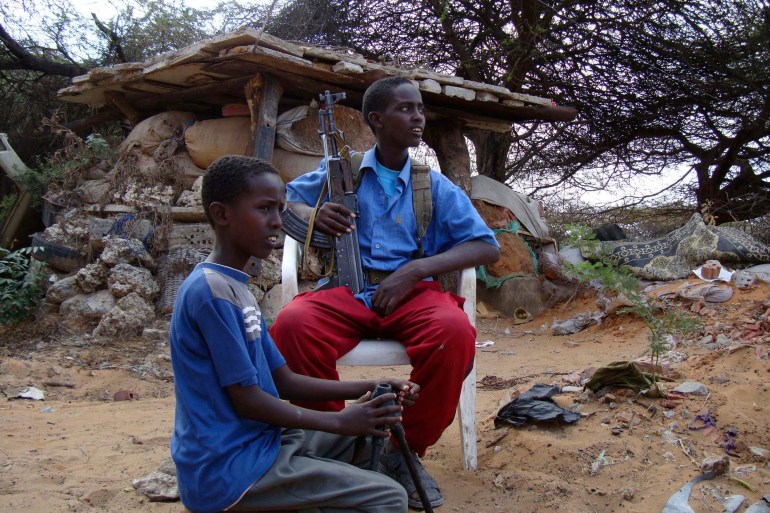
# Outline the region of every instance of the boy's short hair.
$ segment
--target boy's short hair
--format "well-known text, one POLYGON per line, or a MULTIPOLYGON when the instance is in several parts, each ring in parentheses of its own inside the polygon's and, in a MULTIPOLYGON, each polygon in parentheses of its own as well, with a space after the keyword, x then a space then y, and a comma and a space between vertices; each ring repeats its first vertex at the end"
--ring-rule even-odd
POLYGON ((278 174, 278 172, 269 162, 253 157, 237 155, 227 155, 217 159, 210 164, 206 174, 203 179, 201 193, 202 203, 209 223, 213 226, 213 221, 209 210, 212 203, 217 202, 226 204, 236 199, 248 186, 248 180, 261 174, 266 173, 278 174))
POLYGON ((391 76, 376 81, 369 86, 365 92, 363 98, 362 113, 364 119, 374 133, 374 128, 368 118, 370 112, 377 111, 382 111, 387 105, 394 90, 398 87, 404 84, 408 84, 413 85, 412 81, 402 76, 391 76))

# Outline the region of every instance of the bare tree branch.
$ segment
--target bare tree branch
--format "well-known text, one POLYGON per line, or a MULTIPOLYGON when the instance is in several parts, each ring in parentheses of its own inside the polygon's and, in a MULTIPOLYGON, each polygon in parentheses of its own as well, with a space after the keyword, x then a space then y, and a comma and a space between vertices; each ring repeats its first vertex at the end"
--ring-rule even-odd
POLYGON ((30 53, 24 48, 12 37, 7 32, 4 27, 0 23, 0 40, 14 59, 9 62, 0 62, 0 69, 10 70, 11 69, 21 69, 38 72, 51 75, 57 75, 69 77, 73 77, 81 75, 88 71, 82 66, 71 64, 63 64, 53 61, 41 59, 30 53))
POLYGON ((107 36, 110 42, 109 48, 111 52, 113 49, 117 54, 120 62, 124 63, 128 62, 121 42, 121 38, 112 30, 100 21, 95 13, 91 13, 92 18, 93 18, 98 29, 107 36))

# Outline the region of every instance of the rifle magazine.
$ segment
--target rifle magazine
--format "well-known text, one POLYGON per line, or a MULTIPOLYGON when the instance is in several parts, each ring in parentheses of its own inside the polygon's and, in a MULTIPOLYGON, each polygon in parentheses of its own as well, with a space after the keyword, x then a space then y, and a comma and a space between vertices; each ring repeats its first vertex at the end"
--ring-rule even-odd
MULTIPOLYGON (((309 228, 309 224, 303 219, 298 216, 290 209, 288 208, 281 212, 282 226, 283 231, 296 240, 302 242, 306 240, 309 228)), ((311 235, 310 246, 321 249, 331 249, 332 247, 330 236, 314 230, 311 235)))

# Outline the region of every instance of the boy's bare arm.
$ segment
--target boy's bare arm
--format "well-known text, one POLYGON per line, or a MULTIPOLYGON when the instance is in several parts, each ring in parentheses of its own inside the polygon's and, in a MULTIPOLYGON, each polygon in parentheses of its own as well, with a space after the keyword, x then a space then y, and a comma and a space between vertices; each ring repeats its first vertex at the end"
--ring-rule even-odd
POLYGON ((500 250, 496 247, 481 240, 474 240, 462 243, 443 253, 429 257, 412 260, 384 279, 375 292, 372 299, 372 309, 380 315, 389 315, 404 297, 413 289, 416 284, 425 278, 476 266, 489 264, 498 260, 500 256, 500 250))
POLYGON ((304 376, 292 372, 286 364, 273 371, 272 375, 280 396, 285 399, 320 400, 361 398, 355 403, 350 405, 340 412, 321 412, 298 407, 266 393, 257 386, 242 387, 238 384, 227 387, 228 394, 238 415, 281 427, 311 429, 350 435, 388 436, 381 426, 400 422, 402 406, 412 406, 419 396, 419 385, 399 378, 387 378, 377 381, 364 381, 342 382, 304 376), (386 394, 369 401, 370 393, 378 383, 389 383, 398 394, 386 394), (394 398, 397 404, 389 406, 381 406, 385 402, 394 398))
POLYGON ((421 279, 460 270, 466 268, 495 263, 500 257, 500 250, 495 246, 478 239, 461 243, 447 251, 433 256, 414 260, 402 267, 421 279))
POLYGON ((397 402, 404 406, 411 406, 418 399, 420 386, 416 384, 400 378, 384 378, 377 380, 345 381, 339 381, 317 378, 294 373, 285 365, 273 371, 272 377, 281 398, 289 400, 320 401, 357 399, 374 390, 377 384, 384 383, 390 384, 394 390, 398 392, 397 402))
POLYGON ((231 401, 238 415, 272 425, 288 428, 310 429, 347 435, 388 436, 389 432, 382 430, 383 426, 391 425, 401 421, 401 406, 396 404, 382 406, 385 402, 396 399, 396 394, 386 394, 368 401, 369 394, 355 403, 338 412, 322 412, 299 407, 278 399, 262 390, 256 385, 245 387, 238 385, 232 385, 226 388, 231 401))

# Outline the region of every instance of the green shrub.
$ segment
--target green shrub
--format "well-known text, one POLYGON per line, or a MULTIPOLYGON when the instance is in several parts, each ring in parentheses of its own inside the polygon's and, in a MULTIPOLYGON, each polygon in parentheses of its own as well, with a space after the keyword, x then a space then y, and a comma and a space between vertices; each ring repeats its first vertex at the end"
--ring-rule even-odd
POLYGON ((34 250, 30 248, 24 248, 14 251, 0 248, 0 324, 16 324, 29 318, 33 309, 44 294, 41 285, 43 276, 40 271, 33 269, 31 255, 34 250))
POLYGON ((700 326, 698 319, 689 314, 681 312, 664 311, 659 303, 640 292, 638 279, 625 268, 614 265, 590 228, 580 225, 566 225, 565 245, 580 248, 584 254, 590 254, 595 262, 586 261, 575 264, 566 263, 564 267, 567 275, 582 283, 598 283, 604 292, 610 295, 623 296, 631 305, 620 309, 618 313, 630 313, 643 320, 648 329, 648 337, 655 391, 660 392, 655 376, 655 370, 658 366, 661 355, 669 349, 669 336, 676 333, 685 334, 697 331, 700 326))
POLYGON ((0 225, 2 225, 5 220, 10 212, 17 199, 17 194, 10 193, 12 194, 8 194, 1 199, 0 200, 0 225))
POLYGON ((84 141, 72 133, 67 131, 64 138, 65 140, 64 147, 49 157, 37 160, 34 166, 28 168, 21 174, 20 181, 33 197, 33 207, 39 207, 42 197, 49 189, 53 185, 69 190, 73 189, 79 180, 88 170, 94 164, 102 160, 108 160, 113 156, 113 152, 107 140, 98 134, 91 134, 84 141))

